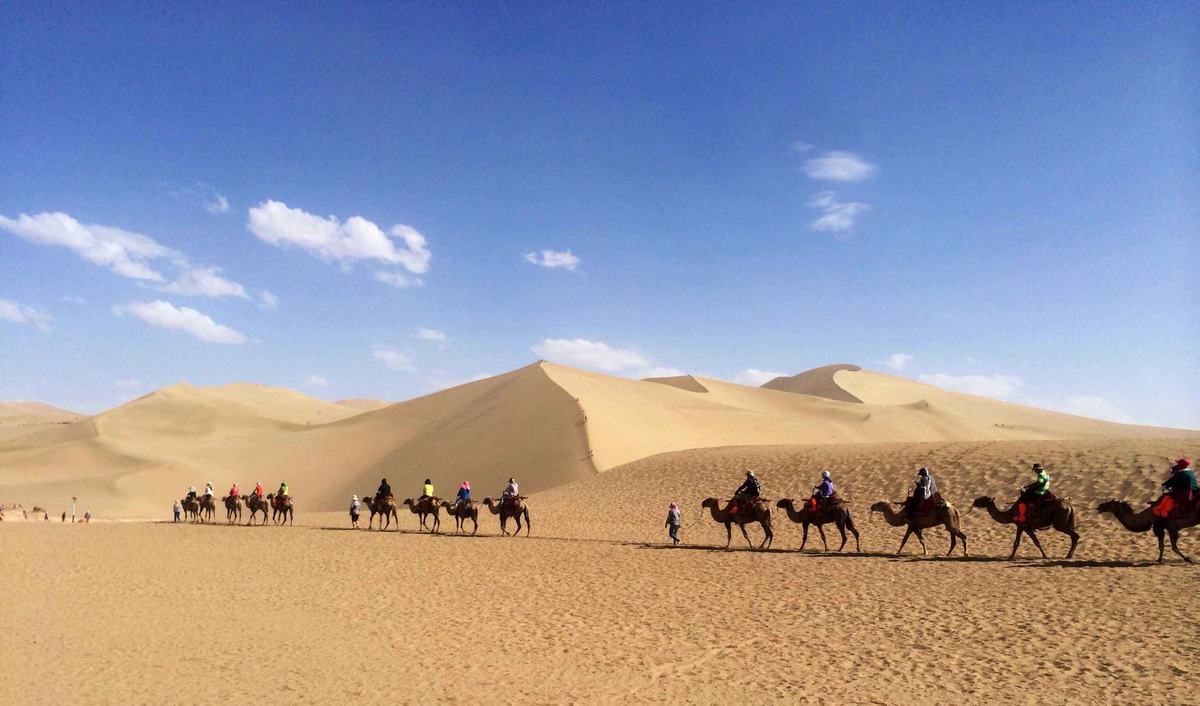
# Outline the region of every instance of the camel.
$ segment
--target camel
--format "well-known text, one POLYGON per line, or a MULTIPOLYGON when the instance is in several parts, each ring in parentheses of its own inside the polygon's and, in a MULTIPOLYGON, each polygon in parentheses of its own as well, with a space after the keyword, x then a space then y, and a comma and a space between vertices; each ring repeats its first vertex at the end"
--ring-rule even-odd
POLYGON ((199 514, 202 522, 211 522, 215 515, 216 509, 216 505, 214 497, 210 495, 204 495, 199 498, 199 514))
POLYGON ((807 501, 798 512, 795 508, 793 499, 786 498, 778 501, 776 506, 785 510, 789 519, 793 522, 803 524, 803 537, 800 551, 804 550, 810 525, 816 525, 823 544, 823 551, 829 551, 822 525, 833 522, 841 534, 842 542, 837 551, 841 552, 847 541, 847 528, 856 538, 856 551, 861 552, 859 534, 853 523, 848 504, 839 499, 828 502, 814 513, 807 501))
POLYGON ((421 530, 429 529, 431 533, 437 533, 440 529, 440 512, 438 503, 441 502, 440 498, 434 497, 422 499, 414 500, 410 498, 403 501, 403 505, 408 506, 413 513, 419 516, 421 530), (433 524, 431 529, 427 524, 427 518, 430 514, 433 518, 433 524))
POLYGON ((1057 498, 1052 501, 1043 503, 1022 522, 1015 522, 1016 509, 1000 510, 992 497, 982 496, 973 501, 972 508, 984 508, 994 521, 1001 524, 1014 524, 1018 527, 1009 559, 1014 559, 1023 534, 1027 534, 1041 553, 1043 558, 1047 556, 1036 535, 1036 530, 1052 528, 1069 536, 1072 542, 1065 559, 1071 559, 1079 540, 1079 535, 1075 529, 1076 523, 1075 513, 1069 498, 1057 498))
POLYGON ((200 505, 198 500, 194 498, 190 499, 186 498, 181 501, 181 506, 185 513, 187 520, 193 522, 197 522, 201 519, 199 515, 200 509, 200 505))
POLYGON ((440 506, 446 509, 448 514, 456 519, 456 532, 462 533, 466 520, 469 519, 473 522, 473 528, 472 535, 477 534, 478 524, 478 508, 476 504, 473 500, 466 500, 457 508, 447 501, 442 501, 440 506))
POLYGON ((387 529, 395 518, 397 525, 397 531, 399 531, 399 522, 397 508, 394 499, 390 496, 382 500, 377 500, 373 495, 364 495, 362 502, 368 509, 370 513, 368 530, 372 529, 372 524, 377 514, 381 516, 381 530, 387 529), (384 525, 385 519, 387 524, 384 525))
POLYGON ((294 524, 294 497, 289 495, 276 497, 275 493, 269 493, 266 498, 272 509, 272 521, 277 524, 294 524))
POLYGON ((531 530, 531 524, 529 512, 525 502, 526 496, 517 496, 516 501, 511 503, 502 501, 498 503, 488 496, 482 503, 495 515, 499 515, 502 534, 510 536, 506 529, 507 520, 512 517, 516 523, 516 528, 512 536, 518 536, 521 530, 523 517, 527 538, 531 530))
MULTIPOLYGON (((964 557, 968 555, 966 535, 961 531, 958 511, 948 502, 929 511, 910 517, 904 512, 897 513, 893 510, 892 503, 881 501, 870 506, 870 512, 880 512, 888 525, 897 527, 906 525, 906 531, 896 555, 900 555, 910 535, 915 534, 922 546, 923 554, 928 554, 923 538, 922 531, 942 524, 950 534, 950 546, 947 556, 951 555, 958 539, 962 540, 964 557)), ((904 502, 893 504, 903 506, 904 502)))
POLYGON ((1157 538, 1159 551, 1158 562, 1164 562, 1164 535, 1169 536, 1172 550, 1188 563, 1194 563, 1193 559, 1182 553, 1177 544, 1180 530, 1200 525, 1200 510, 1194 508, 1186 514, 1161 518, 1153 514, 1151 507, 1147 507, 1139 512, 1135 513, 1129 503, 1113 499, 1103 503, 1097 508, 1100 513, 1111 513, 1125 529, 1134 532, 1144 532, 1151 529, 1157 538))
POLYGON ((740 514, 727 512, 721 508, 721 503, 717 498, 709 497, 702 502, 702 508, 709 508, 714 521, 724 525, 727 532, 727 549, 731 541, 731 528, 733 523, 737 523, 742 534, 749 546, 753 547, 745 528, 748 523, 757 522, 761 525, 764 532, 764 538, 758 549, 769 548, 773 540, 773 532, 771 524, 771 508, 765 503, 755 503, 753 511, 740 514))
POLYGON ((234 496, 225 496, 223 499, 224 506, 227 512, 227 523, 232 525, 235 521, 240 522, 242 513, 240 497, 234 496))
POLYGON ((253 525, 255 516, 260 511, 262 515, 262 521, 261 525, 266 526, 268 519, 267 511, 270 505, 268 501, 261 496, 253 493, 244 498, 245 504, 250 513, 247 526, 253 525))

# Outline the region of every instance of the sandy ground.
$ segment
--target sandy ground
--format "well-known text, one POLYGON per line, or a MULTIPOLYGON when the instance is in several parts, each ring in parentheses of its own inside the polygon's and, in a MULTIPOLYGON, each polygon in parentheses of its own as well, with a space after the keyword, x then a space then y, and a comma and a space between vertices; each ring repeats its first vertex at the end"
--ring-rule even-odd
MULTIPOLYGON (((1092 511, 1098 497, 1113 491, 1132 500, 1149 495, 1176 441, 1019 442, 710 449, 658 456, 531 498, 532 538, 498 538, 496 517, 484 515, 479 537, 418 535, 415 515, 401 515, 402 532, 349 532, 344 515, 300 513, 297 526, 256 528, 159 524, 6 522, 0 526, 0 621, 7 631, 0 645, 0 692, 9 703, 221 703, 269 699, 285 703, 485 703, 782 701, 801 703, 1197 703, 1194 663, 1200 651, 1200 619, 1184 607, 1194 600, 1200 568, 1174 561, 1155 567, 1153 537, 1126 533, 1092 511), (899 498, 918 460, 933 466, 947 495, 964 510, 975 492, 999 492, 1024 479, 1021 465, 1036 457, 1050 466, 1057 488, 1080 504, 1083 540, 1075 561, 1063 563, 1064 537, 1045 538, 1051 561, 1035 560, 1031 546, 1009 563, 1010 532, 977 512, 963 517, 973 557, 891 557, 900 533, 864 511, 875 495, 899 498), (854 503, 865 554, 823 555, 798 552, 797 528, 778 517, 775 552, 724 551, 724 531, 697 514, 700 497, 729 491, 747 465, 758 468, 770 496, 802 495, 826 464, 854 503), (673 497, 685 506, 685 548, 665 549, 664 508, 673 497)), ((930 536, 931 552, 943 553, 947 537, 940 530, 930 536)), ((1185 535, 1184 547, 1200 553, 1194 530, 1185 535)))

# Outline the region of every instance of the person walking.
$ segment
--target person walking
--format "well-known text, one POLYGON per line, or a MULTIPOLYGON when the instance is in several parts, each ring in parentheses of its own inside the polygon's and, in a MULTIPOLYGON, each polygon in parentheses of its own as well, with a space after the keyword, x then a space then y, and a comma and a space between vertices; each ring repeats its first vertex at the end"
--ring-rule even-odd
POLYGON ((680 542, 679 534, 682 522, 681 511, 677 502, 671 502, 669 508, 666 520, 666 526, 669 530, 669 535, 672 541, 673 546, 677 546, 680 542))
POLYGON ((357 529, 359 528, 360 506, 360 502, 355 493, 352 497, 349 509, 349 512, 353 528, 357 529))

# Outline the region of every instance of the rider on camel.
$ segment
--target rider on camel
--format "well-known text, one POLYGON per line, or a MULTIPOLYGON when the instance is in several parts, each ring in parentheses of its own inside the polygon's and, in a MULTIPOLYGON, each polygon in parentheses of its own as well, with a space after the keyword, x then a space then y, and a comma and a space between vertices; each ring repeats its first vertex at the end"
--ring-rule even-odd
POLYGON ((1185 505, 1193 501, 1200 490, 1195 474, 1191 467, 1191 460, 1187 458, 1179 458, 1172 467, 1170 477, 1162 484, 1163 496, 1154 504, 1153 513, 1159 517, 1166 518, 1177 505, 1185 505))
POLYGON ((260 481, 256 481, 255 487, 253 493, 253 494, 257 496, 261 499, 264 494, 264 489, 260 481))
POLYGON ((465 502, 470 501, 470 494, 471 490, 469 481, 464 480, 461 484, 457 494, 456 500, 454 504, 454 509, 456 510, 465 502))
POLYGON ((237 499, 240 495, 240 491, 236 482, 235 481, 232 485, 228 495, 232 498, 237 499))
POLYGON ((501 498, 502 505, 510 505, 516 502, 519 497, 519 492, 518 485, 514 478, 510 478, 502 493, 501 498))
POLYGON ((434 491, 431 479, 427 478, 424 483, 422 495, 418 498, 417 503, 419 504, 427 501, 431 501, 434 496, 434 491))
POLYGON ((1051 477, 1040 463, 1034 463, 1031 470, 1037 474, 1035 481, 1024 486, 1018 499, 1017 504, 1016 522, 1025 522, 1030 504, 1035 506, 1039 505, 1049 491, 1051 477))
POLYGON ((753 505, 761 495, 761 484, 753 470, 748 470, 746 474, 746 478, 736 491, 727 508, 727 512, 737 512, 740 507, 753 505))
POLYGON ((276 494, 276 498, 280 500, 288 497, 289 490, 287 485, 285 481, 280 483, 281 484, 276 494))
POLYGON ((207 481, 204 496, 208 497, 212 497, 214 494, 213 489, 213 485, 212 481, 207 481))
POLYGON ((916 484, 909 499, 906 514, 910 517, 915 514, 923 503, 938 493, 938 487, 930 471, 926 467, 919 468, 916 484))
POLYGON ((377 501, 385 501, 388 499, 393 497, 393 493, 391 487, 386 478, 382 478, 375 497, 377 501))
POLYGON ((189 500, 195 500, 197 497, 197 491, 195 485, 190 486, 186 497, 189 500))
POLYGON ((828 503, 835 496, 836 492, 829 471, 822 471, 822 480, 814 489, 809 504, 811 509, 815 512, 820 504, 828 503))

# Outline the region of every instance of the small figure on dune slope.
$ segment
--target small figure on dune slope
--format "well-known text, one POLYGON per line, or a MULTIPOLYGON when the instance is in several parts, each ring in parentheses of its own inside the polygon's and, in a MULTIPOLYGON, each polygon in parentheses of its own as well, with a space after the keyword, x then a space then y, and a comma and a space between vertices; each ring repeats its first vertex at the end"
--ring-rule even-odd
POLYGON ((673 546, 677 546, 680 542, 679 533, 682 521, 681 511, 677 502, 671 502, 669 508, 665 524, 669 531, 669 535, 673 542, 673 546))

